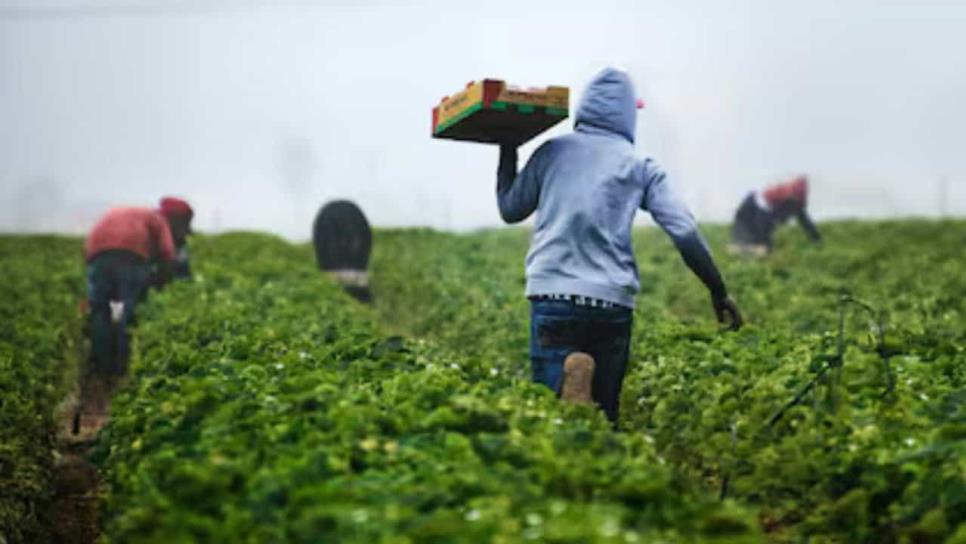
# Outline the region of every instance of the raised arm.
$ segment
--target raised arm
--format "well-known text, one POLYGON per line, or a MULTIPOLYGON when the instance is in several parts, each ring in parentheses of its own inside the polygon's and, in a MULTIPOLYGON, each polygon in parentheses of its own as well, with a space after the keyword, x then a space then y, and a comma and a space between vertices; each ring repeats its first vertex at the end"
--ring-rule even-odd
POLYGON ((546 144, 538 149, 530 159, 522 172, 517 175, 517 146, 510 144, 501 144, 500 149, 500 155, 497 176, 497 201, 502 219, 507 223, 515 223, 525 220, 536 208, 539 202, 540 182, 537 172, 546 144))
POLYGON ((655 221, 670 237, 680 253, 685 263, 704 284, 710 292, 714 309, 719 322, 727 323, 730 328, 737 329, 742 325, 742 319, 736 304, 729 296, 723 279, 689 209, 677 196, 670 186, 666 174, 650 161, 646 161, 642 167, 645 186, 645 191, 642 208, 650 212, 655 221))

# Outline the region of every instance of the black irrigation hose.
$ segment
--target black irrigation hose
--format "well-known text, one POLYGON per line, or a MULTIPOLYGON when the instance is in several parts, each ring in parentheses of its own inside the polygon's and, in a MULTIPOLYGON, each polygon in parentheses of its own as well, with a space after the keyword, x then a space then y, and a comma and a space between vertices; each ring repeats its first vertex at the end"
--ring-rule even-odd
POLYGON ((827 361, 819 370, 808 384, 801 390, 788 402, 770 418, 766 428, 772 428, 784 415, 791 408, 799 404, 825 374, 830 368, 841 366, 841 361, 834 363, 827 361))
MULTIPOLYGON (((890 395, 895 391, 895 380, 889 361, 890 355, 885 345, 885 338, 884 315, 869 304, 853 296, 847 292, 841 292, 839 299, 839 305, 838 334, 836 344, 836 353, 832 356, 828 357, 806 386, 799 391, 793 398, 780 408, 769 420, 765 429, 771 429, 789 410, 803 401, 830 369, 835 369, 837 375, 844 363, 846 310, 850 304, 856 306, 869 314, 876 331, 876 351, 882 359, 887 380, 887 388, 882 397, 890 395)), ((731 476, 730 471, 726 471, 723 477, 719 497, 720 501, 727 498, 731 476)), ((737 441, 736 428, 734 422, 731 426, 732 454, 735 450, 737 441)), ((834 386, 829 390, 835 407, 834 386)))
MULTIPOLYGON (((846 309, 849 304, 855 305, 869 314, 876 329, 876 351, 883 360, 887 378, 887 389, 884 396, 894 391, 894 380, 888 360, 889 355, 885 345, 885 328, 883 324, 883 314, 867 303, 847 293, 842 293, 839 299, 839 312, 838 335, 836 345, 836 354, 827 360, 814 377, 796 396, 782 407, 769 421, 767 427, 770 428, 781 419, 787 410, 799 404, 814 387, 827 371, 834 368, 838 371, 843 366, 845 349, 845 337, 846 309)), ((833 406, 836 400, 833 396, 833 406)))
POLYGON ((890 354, 886 346, 885 338, 884 313, 875 309, 870 305, 848 294, 842 294, 843 303, 850 302, 865 310, 869 315, 876 330, 876 351, 882 360, 887 382, 887 387, 882 397, 890 395, 894 392, 895 386, 895 377, 889 364, 890 354))
MULTIPOLYGON (((736 456, 737 444, 737 423, 733 418, 730 428, 732 462, 736 456)), ((725 471, 722 479, 722 483, 719 498, 722 501, 726 499, 729 490, 730 476, 730 471, 725 471)))

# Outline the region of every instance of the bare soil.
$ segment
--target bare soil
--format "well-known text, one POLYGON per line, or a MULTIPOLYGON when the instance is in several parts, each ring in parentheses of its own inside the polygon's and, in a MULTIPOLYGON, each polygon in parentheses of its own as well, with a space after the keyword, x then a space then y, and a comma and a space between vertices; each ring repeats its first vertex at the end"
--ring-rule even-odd
POLYGON ((58 422, 57 449, 55 456, 54 494, 48 519, 51 521, 51 542, 66 544, 93 544, 99 536, 101 495, 97 468, 89 459, 89 453, 101 428, 108 423, 112 388, 102 380, 85 380, 89 382, 72 390, 57 409, 56 417, 58 422))

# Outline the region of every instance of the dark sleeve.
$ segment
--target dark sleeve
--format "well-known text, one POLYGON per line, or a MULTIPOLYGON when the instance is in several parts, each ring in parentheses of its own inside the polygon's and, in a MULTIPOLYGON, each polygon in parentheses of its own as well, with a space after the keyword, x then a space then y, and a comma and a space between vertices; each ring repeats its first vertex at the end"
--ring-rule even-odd
POLYGON ((798 221, 801 226, 811 241, 816 242, 821 242, 821 236, 812 220, 808 214, 804 206, 799 209, 796 215, 798 221))
POLYGON ((697 230, 692 235, 675 240, 675 244, 687 266, 705 285, 715 300, 719 300, 727 297, 727 290, 723 279, 703 238, 697 230))
POLYGON ((540 182, 538 174, 539 166, 546 143, 534 153, 521 173, 517 174, 517 147, 510 145, 501 145, 499 162, 497 174, 497 197, 498 205, 502 219, 507 223, 516 223, 524 220, 535 210, 539 202, 540 182))
POLYGON ((709 249, 690 211, 671 188, 665 173, 647 160, 642 166, 642 173, 645 190, 641 207, 650 212, 655 221, 671 238, 686 264, 705 285, 715 299, 721 299, 727 296, 726 287, 709 249))

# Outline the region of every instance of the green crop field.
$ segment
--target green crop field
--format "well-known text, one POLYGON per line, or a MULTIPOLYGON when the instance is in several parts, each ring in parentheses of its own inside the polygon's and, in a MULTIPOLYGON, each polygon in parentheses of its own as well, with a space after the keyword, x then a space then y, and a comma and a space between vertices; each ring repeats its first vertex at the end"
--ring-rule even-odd
POLYGON ((80 261, 80 243, 76 239, 42 236, 2 236, 0 240, 0 301, 0 389, 0 542, 32 542, 45 532, 50 520, 41 506, 51 501, 52 487, 54 409, 73 378, 83 350, 81 343, 81 318, 76 303, 85 290, 80 261))
MULTIPOLYGON (((660 232, 649 228, 635 233, 642 283, 618 432, 594 408, 565 405, 528 379, 528 305, 522 294, 528 231, 507 229, 460 235, 421 230, 376 231, 372 270, 374 305, 359 306, 316 270, 311 248, 256 233, 199 236, 191 242, 197 278, 152 295, 139 315, 130 380, 114 400, 111 423, 101 432, 91 456, 101 475, 103 542, 771 542, 966 543, 966 221, 827 223, 823 247, 805 245, 799 232, 781 232, 774 255, 758 262, 725 255, 726 229, 711 226, 706 232, 749 325, 734 334, 717 329, 706 293, 660 232)), ((67 388, 83 349, 76 305, 84 286, 78 239, 0 236, 4 328, 0 338, 0 542, 38 542, 48 515, 54 406, 67 388)))

